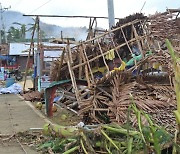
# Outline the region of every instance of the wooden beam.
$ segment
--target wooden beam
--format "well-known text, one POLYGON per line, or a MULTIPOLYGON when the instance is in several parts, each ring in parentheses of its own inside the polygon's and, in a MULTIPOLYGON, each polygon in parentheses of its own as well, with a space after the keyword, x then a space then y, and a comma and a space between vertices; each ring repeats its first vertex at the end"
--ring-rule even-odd
POLYGON ((30 49, 29 51, 27 60, 26 65, 25 74, 25 78, 23 88, 23 92, 25 92, 25 87, 27 78, 28 68, 30 57, 32 49, 33 47, 34 49, 34 42, 33 41, 36 28, 36 26, 38 23, 38 17, 36 17, 35 23, 33 28, 31 40, 30 49))
POLYGON ((66 49, 68 58, 67 57, 67 62, 70 75, 73 87, 75 91, 76 98, 79 104, 81 101, 81 99, 79 95, 78 88, 76 82, 75 76, 71 65, 70 58, 70 54, 71 50, 69 46, 69 44, 68 44, 66 49))
MULTIPOLYGON (((70 16, 60 15, 32 15, 34 14, 30 15, 23 14, 23 16, 33 16, 46 17, 54 17, 58 18, 56 17, 61 18, 95 18, 106 19, 110 19, 108 17, 98 16, 72 16, 68 15, 70 16)), ((117 19, 123 19, 121 18, 114 18, 117 19)))

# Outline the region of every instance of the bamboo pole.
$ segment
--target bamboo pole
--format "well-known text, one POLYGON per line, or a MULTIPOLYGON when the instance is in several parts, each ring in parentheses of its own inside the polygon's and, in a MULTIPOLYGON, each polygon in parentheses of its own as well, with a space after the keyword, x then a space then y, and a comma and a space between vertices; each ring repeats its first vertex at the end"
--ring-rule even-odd
POLYGON ((103 52, 98 39, 97 40, 97 41, 101 54, 105 65, 107 70, 108 70, 108 73, 110 71, 105 59, 104 54, 103 56, 103 52))
MULTIPOLYGON (((81 65, 79 68, 79 74, 78 78, 81 79, 82 79, 82 69, 83 69, 81 65)), ((82 54, 80 52, 79 59, 79 64, 83 63, 82 62, 82 54)))
POLYGON ((64 47, 62 54, 60 58, 60 64, 58 66, 58 71, 56 79, 56 81, 59 81, 60 79, 61 72, 61 68, 63 64, 65 51, 65 49, 64 47))
MULTIPOLYGON (((147 29, 143 28, 145 27, 143 26, 141 21, 140 20, 140 24, 143 30, 143 32, 146 36, 148 35, 147 29)), ((151 50, 150 47, 148 39, 148 37, 147 37, 146 38, 146 43, 148 47, 149 52, 151 50)), ((144 25, 145 25, 145 24, 144 23, 144 25)))
POLYGON ((28 57, 26 64, 25 77, 25 79, 23 87, 23 92, 25 92, 25 88, 27 77, 28 67, 31 53, 32 47, 34 47, 34 42, 33 41, 36 28, 36 26, 38 22, 38 17, 36 17, 35 23, 33 29, 32 34, 30 47, 28 57))
MULTIPOLYGON (((104 56, 108 54, 110 52, 108 51, 104 52, 104 53, 100 55, 98 55, 95 57, 89 60, 89 62, 91 62, 95 60, 101 58, 99 57, 103 57, 101 56, 104 55, 104 56)), ((87 62, 86 62, 79 64, 72 67, 73 70, 81 66, 83 66, 87 64, 87 62)), ((126 43, 122 43, 122 44, 114 48, 114 50, 117 50, 125 45, 126 45, 126 43)), ((130 43, 136 41, 136 39, 134 38, 128 41, 128 43, 130 43)), ((143 38, 146 36, 140 36, 139 35, 138 40, 143 38)))
POLYGON ((88 57, 86 53, 84 45, 82 44, 83 51, 86 59, 87 63, 91 76, 93 82, 94 82, 94 78, 91 68, 88 58, 88 57))
MULTIPOLYGON (((121 26, 121 31, 122 33, 127 46, 131 54, 132 56, 133 54, 133 53, 129 45, 123 30, 121 26)), ((136 59, 134 60, 135 64, 135 65, 137 69, 137 63, 136 59)))
POLYGON ((111 33, 118 30, 122 27, 122 28, 127 26, 131 26, 130 25, 138 23, 138 22, 141 20, 137 19, 133 21, 125 24, 112 30, 110 30, 103 34, 99 35, 98 36, 93 38, 89 40, 84 41, 81 43, 71 48, 74 48, 81 45, 82 43, 85 44, 93 41, 100 38, 106 36, 104 35, 108 35, 108 33, 111 33))
POLYGON ((87 63, 85 56, 83 52, 82 45, 80 48, 80 53, 84 62, 86 63, 85 66, 85 74, 88 85, 89 89, 90 88, 91 82, 90 82, 88 70, 87 63))
POLYGON ((71 79, 73 87, 75 91, 76 98, 79 104, 81 101, 81 99, 80 99, 78 90, 75 77, 74 73, 71 66, 70 57, 70 53, 71 51, 68 43, 66 50, 68 52, 66 52, 68 57, 67 60, 68 67, 71 79))
MULTIPOLYGON (((116 53, 117 53, 118 57, 119 58, 121 63, 122 63, 122 59, 120 55, 119 54, 118 50, 116 49, 115 49, 116 53)), ((113 44, 114 49, 115 47, 116 47, 113 39, 110 33, 109 32, 109 37, 110 37, 113 44)))
POLYGON ((138 47, 141 53, 143 58, 144 58, 144 54, 139 40, 142 40, 140 39, 139 38, 139 37, 136 30, 134 26, 134 24, 132 24, 132 29, 133 29, 136 40, 138 47))

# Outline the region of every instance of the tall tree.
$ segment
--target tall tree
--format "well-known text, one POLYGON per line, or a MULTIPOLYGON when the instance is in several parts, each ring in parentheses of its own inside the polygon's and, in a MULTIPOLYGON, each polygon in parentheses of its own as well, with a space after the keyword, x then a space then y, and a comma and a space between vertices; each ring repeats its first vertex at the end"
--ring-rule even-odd
POLYGON ((11 26, 8 31, 8 33, 7 37, 9 41, 16 41, 21 39, 21 34, 20 30, 15 28, 16 27, 11 26))
POLYGON ((27 26, 24 24, 19 23, 17 22, 12 23, 20 26, 20 31, 21 39, 24 40, 26 39, 26 33, 28 30, 27 31, 27 26))

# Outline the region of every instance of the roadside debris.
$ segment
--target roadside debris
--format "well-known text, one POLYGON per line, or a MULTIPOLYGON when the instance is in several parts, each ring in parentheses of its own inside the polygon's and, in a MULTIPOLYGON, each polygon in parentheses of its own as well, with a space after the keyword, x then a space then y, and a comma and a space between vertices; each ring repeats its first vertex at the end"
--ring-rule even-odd
POLYGON ((22 86, 20 84, 16 83, 14 83, 14 84, 6 88, 0 88, 0 94, 20 94, 22 91, 22 86))
MULTIPOLYGON (((80 124, 73 126, 65 126, 50 124, 45 124, 43 130, 39 129, 34 129, 28 132, 21 132, 14 135, 19 139, 22 144, 28 145, 42 153, 61 153, 65 154, 74 153, 86 153, 84 154, 93 153, 133 153, 154 153, 161 153, 162 151, 166 153, 170 151, 172 146, 172 136, 161 127, 160 127, 152 122, 150 117, 142 111, 138 110, 135 105, 132 104, 129 109, 128 113, 130 114, 133 112, 136 116, 138 123, 137 129, 133 127, 128 121, 125 125, 120 126, 115 123, 91 126, 80 124), (143 125, 141 117, 143 115, 147 121, 147 125, 143 125)), ((10 140, 7 135, 8 140, 4 140, 4 142, 10 140)), ((10 138, 13 140, 14 136, 10 138)))
POLYGON ((33 101, 31 102, 36 101, 41 101, 43 98, 43 94, 38 91, 30 91, 32 92, 28 92, 22 95, 24 98, 24 99, 28 101, 33 101))
MULTIPOLYGON (((174 142, 171 135, 177 132, 176 121, 179 115, 174 116, 173 111, 177 109, 177 96, 174 89, 174 77, 178 78, 174 72, 170 54, 164 40, 167 39, 171 41, 176 54, 180 56, 180 28, 178 14, 179 16, 180 9, 169 9, 165 12, 156 14, 148 17, 138 13, 119 20, 119 22, 112 29, 78 44, 72 47, 68 44, 64 47, 61 57, 54 61, 51 70, 51 79, 53 82, 44 90, 45 112, 50 119, 56 110, 58 114, 58 109, 53 107, 58 107, 66 109, 76 115, 80 119, 80 123, 74 127, 70 126, 54 125, 47 124, 44 128, 45 135, 50 136, 38 146, 38 150, 48 153, 54 153, 58 152, 66 154, 78 152, 87 154, 92 153, 155 153, 160 154, 163 150, 168 151, 172 148, 172 143, 179 150, 179 145, 174 142), (88 126, 95 126, 93 128, 88 126)), ((35 92, 33 93, 24 95, 25 99, 33 101, 36 100, 41 101, 41 93, 35 92)), ((60 119, 66 121, 67 115, 62 113, 60 119)), ((43 104, 38 103, 36 108, 41 109, 43 104)), ((176 140, 178 135, 176 134, 176 140)))
MULTIPOLYGON (((64 49, 60 58, 54 61, 52 66, 51 77, 52 81, 58 81, 54 85, 50 87, 46 93, 45 99, 47 115, 52 117, 51 108, 53 102, 53 98, 58 95, 61 99, 57 102, 71 108, 76 111, 86 124, 96 124, 116 122, 121 125, 127 122, 127 109, 131 103, 130 94, 131 94, 138 109, 150 114, 157 123, 166 127, 169 131, 174 130, 176 125, 174 116, 172 111, 176 109, 176 98, 173 86, 173 79, 174 75, 170 55, 165 44, 165 38, 170 39, 175 48, 179 51, 179 25, 178 10, 169 9, 163 13, 158 13, 152 16, 148 17, 143 16, 143 14, 134 14, 120 20, 110 31, 83 42, 71 48, 67 45, 64 49), (164 32, 168 30, 168 34, 164 32), (163 22, 165 23, 162 29, 163 22)), ((133 121, 133 116, 131 120, 133 121)))

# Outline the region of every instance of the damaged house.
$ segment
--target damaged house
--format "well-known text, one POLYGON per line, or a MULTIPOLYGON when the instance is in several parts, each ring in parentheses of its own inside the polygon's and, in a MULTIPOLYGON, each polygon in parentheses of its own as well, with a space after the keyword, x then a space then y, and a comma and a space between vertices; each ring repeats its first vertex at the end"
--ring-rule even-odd
MULTIPOLYGON (((136 104, 137 108, 149 113, 158 124, 164 125, 170 129, 175 126, 175 118, 172 112, 176 107, 175 93, 172 86, 173 84, 172 80, 174 76, 172 69, 170 56, 166 46, 165 45, 165 39, 169 39, 172 43, 175 50, 179 53, 180 47, 180 28, 178 14, 179 10, 170 9, 163 13, 158 13, 152 16, 148 17, 138 13, 119 20, 112 29, 100 35, 96 36, 73 47, 68 45, 64 48, 61 57, 54 61, 51 70, 51 80, 54 81, 45 91, 46 111, 48 116, 52 116, 52 109, 54 96, 60 95, 59 103, 74 110, 82 119, 86 124, 97 123, 104 123, 117 122, 120 124, 124 124, 127 119, 127 112, 128 108, 132 103, 136 104)), ((135 124, 135 119, 133 115, 131 117, 131 122, 135 124)))

